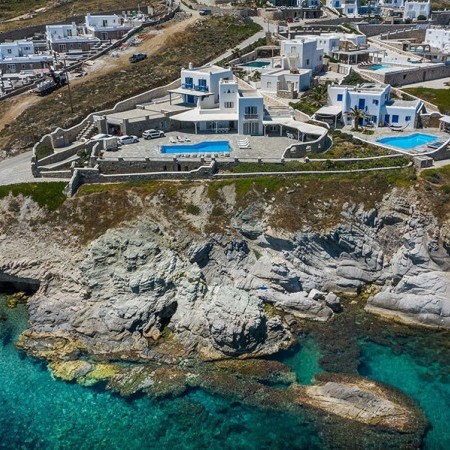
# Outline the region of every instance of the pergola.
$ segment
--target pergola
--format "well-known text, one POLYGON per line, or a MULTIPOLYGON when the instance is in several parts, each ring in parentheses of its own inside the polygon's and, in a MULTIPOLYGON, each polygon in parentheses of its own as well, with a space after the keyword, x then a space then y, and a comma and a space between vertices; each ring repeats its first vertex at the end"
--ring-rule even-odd
POLYGON ((187 95, 195 97, 197 101, 199 99, 197 98, 202 98, 214 95, 214 94, 215 93, 206 91, 207 92, 192 90, 194 89, 187 89, 180 87, 180 88, 169 90, 169 103, 171 106, 172 102, 172 94, 183 95, 187 95))
POLYGON ((342 63, 352 65, 358 64, 364 56, 368 56, 373 58, 373 55, 378 56, 381 52, 381 56, 385 54, 385 50, 377 49, 359 49, 361 50, 345 51, 336 51, 332 52, 332 57, 336 59, 342 63))
POLYGON ((450 116, 443 116, 443 117, 439 119, 440 125, 439 127, 441 131, 448 132, 450 133, 450 116))
POLYGON ((237 112, 225 113, 217 109, 208 109, 204 110, 197 108, 195 108, 173 116, 170 119, 175 121, 193 123, 195 128, 195 134, 198 134, 198 127, 200 123, 212 123, 216 126, 207 129, 208 131, 212 131, 216 133, 226 132, 230 132, 230 127, 224 127, 218 124, 222 124, 225 122, 238 122, 238 116, 237 112))
POLYGON ((338 119, 342 118, 342 107, 340 106, 323 106, 325 107, 321 107, 314 115, 314 118, 316 118, 320 120, 320 118, 326 119, 330 119, 330 117, 333 121, 335 129, 336 128, 338 119))

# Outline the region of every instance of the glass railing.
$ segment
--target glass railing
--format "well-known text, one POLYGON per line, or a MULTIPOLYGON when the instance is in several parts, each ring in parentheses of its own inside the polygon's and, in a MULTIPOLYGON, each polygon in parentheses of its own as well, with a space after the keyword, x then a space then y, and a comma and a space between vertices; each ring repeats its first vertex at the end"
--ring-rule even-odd
POLYGON ((259 115, 257 114, 244 114, 244 118, 247 119, 258 119, 259 117, 259 115))
POLYGON ((204 85, 194 85, 194 89, 198 91, 205 92, 209 91, 208 90, 208 86, 204 85))

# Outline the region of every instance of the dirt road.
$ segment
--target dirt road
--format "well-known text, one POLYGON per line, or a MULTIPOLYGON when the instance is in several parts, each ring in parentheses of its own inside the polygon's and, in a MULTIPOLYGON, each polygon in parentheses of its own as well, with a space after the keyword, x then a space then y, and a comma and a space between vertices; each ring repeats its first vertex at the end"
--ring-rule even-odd
MULTIPOLYGON (((83 69, 87 72, 87 76, 80 78, 71 78, 71 86, 76 89, 77 85, 96 78, 113 71, 118 71, 131 64, 128 59, 132 53, 145 53, 149 56, 156 54, 163 46, 167 38, 175 33, 184 31, 189 26, 196 21, 199 17, 197 13, 193 13, 193 15, 182 20, 176 19, 156 28, 151 28, 144 33, 148 37, 138 46, 130 47, 126 50, 116 52, 120 57, 114 58, 108 54, 100 58, 89 63, 84 64, 83 69)), ((15 119, 30 106, 39 102, 42 98, 34 94, 26 93, 6 100, 0 101, 0 131, 7 125, 13 123, 15 119)))

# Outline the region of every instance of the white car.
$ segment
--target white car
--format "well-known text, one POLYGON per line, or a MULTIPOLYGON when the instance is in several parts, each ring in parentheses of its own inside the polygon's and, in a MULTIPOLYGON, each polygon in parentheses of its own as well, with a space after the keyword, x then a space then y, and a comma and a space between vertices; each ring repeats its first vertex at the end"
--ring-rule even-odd
POLYGON ((138 142, 139 142, 139 140, 137 136, 131 135, 125 135, 120 137, 119 136, 118 141, 119 145, 123 145, 132 144, 138 142))
POLYGON ((96 141, 100 141, 113 137, 112 135, 108 134, 97 134, 90 138, 92 140, 96 141))
POLYGON ((165 135, 164 131, 160 130, 151 129, 143 132, 142 137, 145 139, 152 139, 156 138, 165 137, 165 135))

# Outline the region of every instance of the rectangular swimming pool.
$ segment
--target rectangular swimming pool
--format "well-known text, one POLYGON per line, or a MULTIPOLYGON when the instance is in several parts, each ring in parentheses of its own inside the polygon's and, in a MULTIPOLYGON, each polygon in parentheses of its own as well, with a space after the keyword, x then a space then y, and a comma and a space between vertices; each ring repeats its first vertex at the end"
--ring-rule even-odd
POLYGON ((252 61, 254 62, 245 63, 247 64, 242 64, 242 66, 247 67, 253 67, 260 68, 268 66, 270 63, 271 62, 261 61, 252 61))
POLYGON ((409 150, 419 146, 427 144, 434 141, 438 139, 436 136, 420 133, 416 133, 411 135, 406 136, 392 137, 388 137, 377 140, 376 142, 394 147, 405 150, 409 150))
POLYGON ((376 65, 372 65, 371 68, 373 70, 379 70, 388 69, 392 67, 392 66, 381 64, 374 64, 376 65))
POLYGON ((161 153, 171 154, 184 153, 223 153, 230 152, 230 146, 228 141, 207 141, 199 143, 188 145, 184 144, 164 145, 161 146, 161 153))

